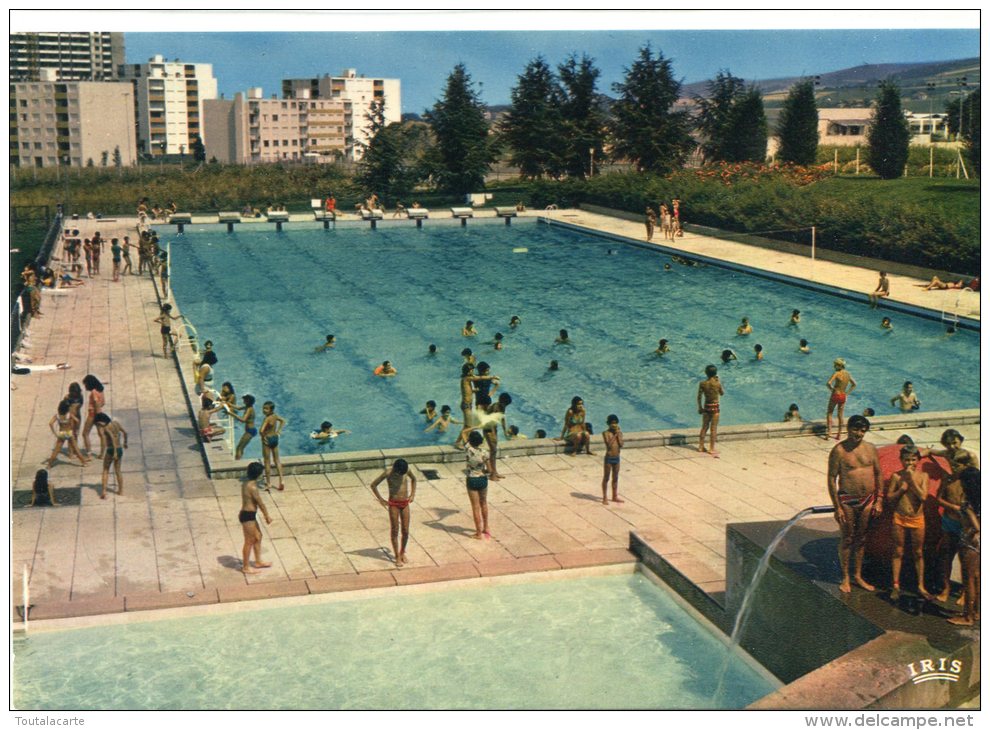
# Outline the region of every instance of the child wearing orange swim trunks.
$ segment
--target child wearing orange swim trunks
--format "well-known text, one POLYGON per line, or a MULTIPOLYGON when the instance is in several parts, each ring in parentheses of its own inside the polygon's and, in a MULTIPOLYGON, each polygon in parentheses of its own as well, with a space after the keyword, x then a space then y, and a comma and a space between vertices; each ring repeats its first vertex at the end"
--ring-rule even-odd
POLYGON ((370 487, 379 503, 389 511, 390 527, 390 535, 395 565, 400 569, 407 561, 405 552, 409 537, 410 505, 415 498, 416 482, 415 474, 409 473, 408 463, 400 458, 395 460, 391 468, 385 471, 373 480, 370 487), (386 481, 389 489, 388 499, 383 499, 378 490, 378 486, 382 481, 386 481), (401 550, 399 546, 399 536, 401 526, 401 550))
POLYGON ((894 508, 892 532, 893 542, 891 599, 896 600, 900 594, 900 578, 906 533, 910 534, 913 561, 918 582, 918 592, 926 601, 932 597, 924 588, 924 560, 923 551, 925 535, 924 504, 928 494, 928 475, 916 468, 920 459, 919 451, 915 445, 907 444, 900 449, 900 458, 903 469, 893 474, 887 487, 886 502, 894 508))
POLYGON ((831 431, 832 416, 834 409, 838 406, 837 418, 838 424, 836 439, 840 441, 843 421, 843 412, 848 393, 855 389, 856 384, 849 372, 845 368, 846 362, 841 358, 836 358, 833 363, 835 371, 827 382, 827 386, 831 392, 827 413, 825 439, 829 438, 831 431))

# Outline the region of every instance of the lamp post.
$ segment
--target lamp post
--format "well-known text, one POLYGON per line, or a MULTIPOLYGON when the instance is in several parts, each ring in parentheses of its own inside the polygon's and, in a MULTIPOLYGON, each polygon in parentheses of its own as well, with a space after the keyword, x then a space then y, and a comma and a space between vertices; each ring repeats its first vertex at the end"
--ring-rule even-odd
POLYGON ((594 164, 594 147, 589 147, 589 179, 593 176, 594 164))

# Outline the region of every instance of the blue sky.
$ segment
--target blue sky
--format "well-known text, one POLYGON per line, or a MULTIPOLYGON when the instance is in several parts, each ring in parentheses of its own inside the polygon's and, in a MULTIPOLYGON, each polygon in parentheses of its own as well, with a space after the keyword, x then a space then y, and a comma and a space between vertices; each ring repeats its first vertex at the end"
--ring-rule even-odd
POLYGON ((213 64, 221 93, 228 95, 260 85, 267 96, 280 92, 282 78, 337 74, 348 67, 366 75, 402 79, 402 111, 420 113, 436 101, 453 66, 463 61, 487 104, 508 103, 513 85, 528 61, 541 53, 554 67, 572 53, 588 53, 602 72, 598 90, 608 94, 646 42, 672 60, 675 73, 687 83, 706 80, 724 68, 747 80, 823 73, 865 63, 923 62, 977 57, 980 53, 979 10, 756 10, 734 11, 705 9, 592 11, 560 10, 306 10, 10 10, 10 30, 76 30, 86 28, 124 32, 127 62, 144 62, 153 55, 213 64))
POLYGON ((402 111, 420 113, 436 101, 453 66, 463 61, 487 104, 508 103, 511 89, 528 61, 541 53, 554 67, 572 53, 588 53, 601 71, 599 90, 608 94, 646 42, 672 60, 675 73, 687 83, 709 79, 722 68, 748 80, 828 72, 865 63, 917 62, 959 59, 979 55, 979 31, 906 29, 900 30, 601 31, 513 32, 351 32, 125 33, 127 62, 143 62, 156 53, 190 62, 212 62, 221 92, 230 96, 251 86, 262 86, 267 96, 280 92, 282 78, 338 74, 345 68, 355 68, 364 75, 402 79, 402 111))

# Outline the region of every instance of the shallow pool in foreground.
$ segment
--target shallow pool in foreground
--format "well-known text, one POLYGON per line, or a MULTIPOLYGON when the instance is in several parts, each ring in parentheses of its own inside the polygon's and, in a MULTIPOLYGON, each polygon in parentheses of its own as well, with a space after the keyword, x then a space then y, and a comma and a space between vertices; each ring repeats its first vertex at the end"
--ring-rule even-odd
MULTIPOLYGON (((473 221, 464 229, 454 221, 430 220, 419 230, 408 221, 385 221, 377 227, 341 225, 334 229, 287 227, 283 233, 243 225, 230 235, 221 228, 170 236, 174 298, 203 339, 212 339, 220 358, 215 386, 229 379, 238 393, 273 401, 288 423, 280 445, 283 455, 452 443, 455 434, 425 433, 421 410, 428 399, 451 406, 458 419, 460 351, 467 346, 490 365, 514 400, 507 419, 530 438, 539 428, 556 437, 572 396, 582 396, 597 434, 609 413, 619 414, 624 431, 698 428, 696 390, 706 364, 719 363, 725 390, 721 420, 724 425, 780 421, 793 401, 809 419, 824 417, 833 358, 844 357, 859 386, 850 398, 847 416, 871 406, 880 415, 896 412, 889 400, 911 379, 926 411, 976 407, 979 401, 979 332, 963 331, 946 338, 941 323, 714 266, 683 267, 656 251, 525 219, 506 226, 498 221, 473 221), (329 443, 312 441, 309 435, 324 419, 353 432, 329 443), (399 372, 388 380, 374 377, 373 368, 388 358, 399 372), (332 352, 314 353, 327 334, 336 334, 338 345, 332 352), (737 338, 735 330, 744 315, 750 319, 755 333, 737 338), (465 339, 460 330, 468 318, 475 322, 480 336, 465 339), (653 354, 659 338, 669 339, 671 351, 662 358, 653 354), (719 354, 729 347, 740 359, 721 368, 719 354), (574 346, 553 343, 561 328, 568 330, 574 346), (489 343, 497 331, 504 333, 504 349, 496 351, 489 343), (892 334, 879 328, 885 313, 894 319, 892 334), (800 326, 788 325, 792 308, 802 311, 800 326), (766 359, 756 362, 752 348, 761 343, 766 359), (802 337, 810 342, 811 354, 797 351, 802 337), (523 319, 517 330, 507 326, 513 314, 523 319), (556 374, 547 371, 551 358, 561 363, 556 374), (431 342, 440 348, 436 357, 426 354, 431 342)), ((257 438, 246 451, 249 458, 261 454, 257 438)))
POLYGON ((714 697, 726 653, 725 643, 692 617, 667 592, 640 573, 446 589, 366 599, 350 598, 312 605, 273 608, 33 634, 14 643, 13 705, 22 710, 146 709, 693 709, 741 708, 780 686, 742 659, 732 659, 719 697, 714 697))

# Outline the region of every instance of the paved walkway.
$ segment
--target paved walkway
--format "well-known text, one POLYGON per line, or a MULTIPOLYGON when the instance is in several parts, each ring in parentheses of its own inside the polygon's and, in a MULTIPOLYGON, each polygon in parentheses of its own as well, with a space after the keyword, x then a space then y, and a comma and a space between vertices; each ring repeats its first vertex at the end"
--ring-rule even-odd
MULTIPOLYGON (((104 257, 104 274, 65 296, 44 295, 41 317, 30 325, 34 362, 69 362, 71 370, 12 377, 11 456, 13 490, 29 490, 34 473, 53 448, 48 423, 69 383, 92 371, 107 384, 107 410, 127 428, 131 444, 124 457, 124 493, 99 500, 100 466, 95 462, 84 468, 61 457, 50 473, 56 488, 80 487, 80 505, 41 509, 15 509, 12 515, 12 574, 17 597, 23 566, 29 571, 33 616, 40 618, 431 580, 627 560, 628 533, 635 529, 694 582, 711 593, 723 590, 726 523, 788 518, 808 505, 823 503, 827 443, 814 437, 724 443, 720 460, 677 445, 625 450, 620 481, 625 504, 600 504, 601 457, 544 455, 505 459, 499 468, 508 478, 490 487, 492 541, 476 542, 463 480, 456 465, 422 464, 419 469, 436 469, 438 479, 421 481, 413 511, 410 567, 397 572, 387 558, 388 519, 365 487, 378 472, 366 471, 287 477, 285 492, 265 495, 275 520, 265 531, 264 551, 275 564, 261 575, 245 577, 240 572, 239 482, 208 479, 174 360, 161 357, 157 293, 149 277, 128 276, 118 283, 111 282, 109 256, 104 257)), ((800 275, 807 262, 796 257, 688 235, 683 248, 800 275)), ((876 274, 822 262, 816 265, 816 279, 871 290, 876 274)), ((569 221, 641 238, 642 226, 577 211, 560 211, 569 221)), ((84 236, 98 229, 107 238, 133 232, 134 221, 79 221, 84 236)), ((928 293, 892 278, 893 295, 922 303, 928 293)), ((942 428, 908 430, 920 444, 936 443, 942 428)), ((979 425, 960 427, 970 447, 978 448, 979 425)), ((875 443, 892 442, 902 431, 872 433, 875 443)))

